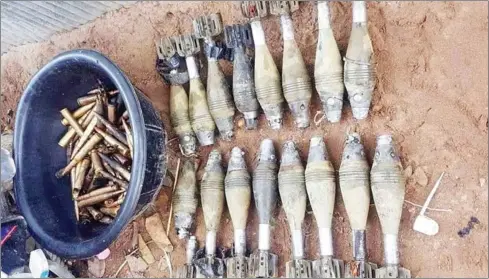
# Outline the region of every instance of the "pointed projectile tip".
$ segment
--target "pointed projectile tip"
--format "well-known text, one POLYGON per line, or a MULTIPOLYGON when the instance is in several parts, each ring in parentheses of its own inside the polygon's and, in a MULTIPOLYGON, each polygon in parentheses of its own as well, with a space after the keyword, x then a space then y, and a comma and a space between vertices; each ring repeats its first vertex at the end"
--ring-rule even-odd
POLYGON ((293 141, 286 141, 283 145, 282 155, 281 162, 281 166, 300 164, 301 164, 301 160, 299 154, 299 153, 295 144, 293 141))
POLYGON ((315 136, 311 138, 308 158, 308 162, 321 161, 326 161, 328 160, 328 156, 325 144, 323 138, 320 136, 315 136))
POLYGON ((234 147, 231 152, 231 156, 229 160, 228 168, 228 172, 235 170, 242 169, 246 169, 246 165, 245 161, 244 156, 245 153, 238 147, 234 147))

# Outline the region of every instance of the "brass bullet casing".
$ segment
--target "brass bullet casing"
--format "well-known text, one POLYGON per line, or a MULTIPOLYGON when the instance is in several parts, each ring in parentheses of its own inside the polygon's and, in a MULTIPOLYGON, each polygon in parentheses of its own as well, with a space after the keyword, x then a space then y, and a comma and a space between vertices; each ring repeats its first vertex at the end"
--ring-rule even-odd
POLYGON ((253 193, 259 221, 259 232, 258 249, 250 255, 249 268, 249 276, 257 278, 273 278, 278 276, 278 257, 270 252, 270 224, 274 209, 276 205, 278 188, 277 169, 277 159, 272 139, 264 139, 261 143, 258 158, 258 162, 253 175, 252 186, 253 184, 253 193))
POLYGON ((98 210, 91 206, 90 206, 86 208, 88 209, 87 210, 93 218, 93 219, 97 221, 101 220, 104 216, 105 215, 98 210))
POLYGON ((120 211, 120 206, 115 206, 117 207, 108 207, 110 208, 105 207, 101 207, 100 210, 103 214, 107 215, 114 218, 117 216, 119 209, 120 211))
POLYGON ((130 155, 130 151, 128 147, 124 144, 118 140, 114 137, 110 135, 104 131, 96 127, 95 126, 95 131, 103 137, 104 141, 105 141, 110 145, 117 147, 117 148, 121 153, 122 155, 126 156, 130 155))
POLYGON ((201 201, 206 229, 205 256, 197 259, 193 262, 197 267, 197 277, 204 276, 207 278, 215 278, 224 276, 225 266, 224 261, 216 256, 217 233, 224 208, 224 173, 221 165, 222 157, 218 150, 215 149, 210 152, 201 183, 201 201))
POLYGON ((108 104, 107 107, 107 116, 108 120, 111 124, 115 124, 117 123, 117 119, 116 106, 113 104, 108 104))
POLYGON ((69 110, 65 108, 66 109, 62 109, 60 112, 64 118, 68 121, 70 125, 80 137, 81 135, 82 137, 84 129, 83 131, 83 129, 77 121, 69 111, 69 110))
POLYGON ((83 159, 83 161, 79 163, 80 167, 76 172, 76 177, 72 192, 73 199, 77 198, 82 188, 84 183, 85 177, 90 166, 90 160, 88 159, 83 159))
POLYGON ((112 175, 105 171, 100 171, 100 176, 104 178, 108 179, 121 187, 121 188, 126 189, 129 187, 128 182, 127 182, 112 175))
POLYGON ((101 159, 105 162, 118 173, 127 181, 131 181, 130 180, 131 173, 120 164, 107 156, 103 154, 98 154, 101 159))
POLYGON ((113 156, 124 168, 130 167, 131 162, 132 161, 123 155, 119 153, 114 153, 113 156))
POLYGON ((127 139, 125 135, 119 131, 120 130, 111 123, 112 122, 107 121, 104 117, 99 114, 95 112, 94 111, 94 116, 101 122, 106 129, 108 133, 109 133, 119 141, 125 145, 128 145, 127 139))
POLYGON ((360 134, 356 133, 350 133, 345 142, 339 174, 339 182, 343 199, 352 231, 352 241, 354 261, 346 263, 345 270, 345 277, 350 278, 372 278, 376 265, 367 262, 366 237, 366 226, 370 202, 370 193, 369 166, 365 156, 364 148, 361 142, 360 134))
POLYGON ((124 119, 122 119, 122 124, 126 134, 126 138, 128 145, 128 146, 130 150, 130 155, 132 159, 134 154, 133 145, 133 140, 131 128, 128 125, 124 119))
POLYGON ((307 198, 305 182, 304 169, 295 143, 291 141, 286 141, 283 145, 281 162, 278 177, 278 186, 283 208, 285 212, 290 229, 292 246, 292 260, 286 263, 286 277, 291 278, 311 278, 312 272, 311 262, 304 259, 304 245, 302 228, 305 215, 307 198))
MULTIPOLYGON (((78 109, 74 111, 72 115, 73 117, 74 118, 78 120, 79 119, 86 114, 90 112, 95 105, 95 103, 92 103, 87 105, 79 107, 78 109)), ((66 126, 70 125, 68 120, 63 118, 62 123, 65 127, 66 126)))
POLYGON ((106 187, 99 188, 88 193, 84 195, 78 197, 76 200, 79 201, 85 200, 93 197, 108 193, 117 191, 119 188, 116 186, 104 186, 106 187))
POLYGON ((354 118, 360 120, 365 119, 368 114, 375 85, 375 67, 374 52, 368 31, 367 20, 367 9, 365 1, 352 1, 353 13, 353 23, 351 33, 345 58, 344 71, 344 82, 348 93, 349 101, 351 105, 354 118))
POLYGON ((89 125, 86 128, 84 132, 77 142, 72 152, 72 158, 77 154, 80 149, 87 141, 94 130, 95 126, 97 125, 98 121, 95 117, 92 117, 92 120, 91 120, 89 125))
POLYGON ((200 50, 199 40, 194 35, 183 35, 174 38, 178 54, 186 57, 186 63, 190 81, 189 82, 189 117, 192 128, 201 146, 213 145, 215 140, 214 133, 216 127, 210 113, 207 101, 206 91, 200 77, 195 56, 200 50))
POLYGON ((77 99, 77 103, 81 106, 84 106, 89 104, 92 103, 96 102, 98 95, 96 94, 89 94, 91 95, 84 96, 77 99))
POLYGON ((175 228, 180 239, 189 237, 193 232, 194 228, 195 216, 198 204, 197 195, 196 175, 195 170, 195 163, 191 160, 185 160, 181 169, 181 173, 176 186, 172 199, 175 228))
POLYGON ((157 67, 158 72, 166 82, 170 84, 170 118, 172 126, 180 141, 180 146, 184 156, 194 155, 196 152, 196 138, 191 125, 189 114, 189 98, 182 85, 189 81, 188 71, 186 66, 185 59, 177 54, 175 42, 172 38, 163 38, 157 43, 156 47, 158 56, 157 67))
MULTIPOLYGON (((77 135, 76 131, 73 127, 69 127, 68 130, 59 141, 58 143, 61 147, 66 148, 72 141, 77 135)), ((82 128, 86 128, 89 124, 93 116, 91 112, 89 112, 80 118, 78 122, 80 124, 82 128)))
POLYGON ((250 18, 250 23, 255 47, 254 72, 254 78, 256 94, 260 105, 264 112, 271 128, 277 130, 282 127, 283 117, 283 105, 284 99, 282 93, 281 78, 278 69, 268 48, 266 43, 265 34, 261 23, 260 18, 268 15, 268 1, 241 1, 241 9, 244 16, 250 18))
POLYGON ((83 207, 94 205, 102 202, 107 199, 114 197, 126 191, 124 190, 117 190, 119 191, 111 192, 107 193, 88 198, 80 201, 78 201, 78 207, 81 208, 85 208, 83 207))
POLYGON ((282 83, 283 93, 298 128, 305 128, 309 127, 309 107, 312 94, 312 84, 303 59, 302 55, 294 37, 294 30, 291 13, 299 9, 299 1, 270 1, 270 13, 280 16, 284 48, 283 55, 282 78, 282 83))
POLYGON ((371 176, 372 192, 376 208, 380 221, 383 235, 384 253, 384 260, 385 266, 376 270, 374 275, 378 278, 411 278, 410 270, 400 267, 400 263, 398 247, 398 235, 404 200, 405 192, 405 179, 403 174, 403 170, 398 153, 395 148, 394 142, 392 136, 388 134, 377 136, 377 145, 370 175, 371 176))
POLYGON ((314 76, 315 76, 315 84, 323 107, 323 111, 328 121, 334 123, 339 122, 341 118, 342 113, 344 89, 343 76, 343 71, 342 58, 334 36, 330 20, 330 12, 327 1, 321 1, 317 3, 318 15, 318 40, 316 52, 314 76))
POLYGON ((320 251, 320 259, 313 261, 312 266, 313 278, 342 278, 344 265, 343 261, 337 259, 333 259, 333 236, 332 223, 335 200, 336 187, 334 167, 329 159, 325 144, 321 136, 315 136, 311 138, 307 165, 305 172, 306 187, 311 206, 318 226, 319 243, 320 251))
POLYGON ((231 156, 229 160, 227 174, 225 178, 225 194, 228 207, 234 229, 234 252, 232 258, 226 259, 227 273, 227 278, 248 278, 248 259, 245 254, 246 252, 246 226, 251 198, 251 178, 248 172, 244 158, 244 153, 239 147, 234 147, 231 152, 231 156))
POLYGON ((247 53, 247 49, 254 48, 251 27, 249 24, 236 24, 234 25, 225 27, 224 31, 226 46, 233 49, 233 82, 232 89, 234 101, 237 109, 243 114, 245 122, 246 129, 250 130, 258 128, 258 118, 260 106, 256 95, 252 59, 247 53))
POLYGON ((95 146, 97 144, 102 140, 102 138, 99 134, 94 134, 80 150, 75 156, 73 159, 66 167, 56 174, 57 177, 61 177, 67 174, 74 167, 78 164, 78 162, 82 161, 84 158, 95 146))
POLYGON ((220 133, 222 139, 228 141, 234 136, 233 119, 235 110, 231 95, 230 88, 219 64, 218 59, 221 55, 223 50, 216 42, 213 37, 218 36, 222 33, 222 21, 219 12, 207 15, 198 17, 193 22, 195 36, 204 40, 204 48, 208 63, 207 76, 207 101, 210 113, 220 133))

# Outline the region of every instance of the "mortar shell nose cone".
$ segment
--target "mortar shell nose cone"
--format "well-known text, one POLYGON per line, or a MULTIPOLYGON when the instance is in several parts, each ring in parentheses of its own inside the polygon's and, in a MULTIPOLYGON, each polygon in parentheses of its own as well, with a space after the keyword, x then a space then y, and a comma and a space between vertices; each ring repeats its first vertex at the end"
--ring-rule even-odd
POLYGON ((275 162, 276 160, 275 151, 273 143, 274 142, 270 139, 264 139, 261 144, 260 147, 260 160, 263 160, 275 162))
POLYGON ((325 144, 322 137, 320 136, 315 136, 311 138, 308 158, 308 162, 322 161, 326 161, 328 160, 328 156, 326 151, 325 144))
POLYGON ((222 157, 220 153, 217 149, 214 149, 210 152, 206 166, 206 169, 211 169, 217 166, 220 166, 221 161, 222 157))
POLYGON ((244 158, 244 152, 238 147, 234 147, 231 152, 231 156, 229 160, 228 168, 228 172, 231 171, 241 169, 246 169, 246 166, 244 158))
POLYGON ((299 154, 296 146, 294 142, 292 141, 286 141, 283 146, 282 155, 281 166, 293 165, 297 164, 301 164, 301 162, 299 154))
POLYGON ((363 160, 365 159, 365 155, 363 146, 361 142, 361 138, 359 134, 357 133, 353 133, 349 134, 346 140, 342 157, 342 161, 355 160, 363 160))

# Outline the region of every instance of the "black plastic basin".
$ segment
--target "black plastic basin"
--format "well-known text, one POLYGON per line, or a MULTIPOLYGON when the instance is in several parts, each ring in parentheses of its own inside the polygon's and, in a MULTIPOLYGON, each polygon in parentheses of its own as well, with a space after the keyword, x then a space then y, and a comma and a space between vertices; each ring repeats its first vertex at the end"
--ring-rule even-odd
POLYGON ((17 171, 14 181, 17 203, 35 240, 48 250, 64 258, 79 259, 94 256, 108 247, 131 220, 140 211, 158 195, 166 169, 166 159, 165 150, 166 136, 160 116, 147 97, 135 89, 124 73, 105 56, 95 51, 87 50, 73 50, 58 55, 33 77, 25 90, 18 106, 15 125, 14 146, 14 154, 17 171), (55 173, 67 164, 66 151, 57 144, 66 129, 61 123, 60 110, 66 107, 73 111, 77 106, 76 99, 95 87, 100 80, 108 89, 118 89, 130 117, 130 123, 133 130, 134 154, 130 184, 123 204, 117 217, 111 225, 103 225, 95 222, 83 225, 76 221, 73 201, 71 197, 71 184, 68 176, 61 179, 56 178, 55 173))

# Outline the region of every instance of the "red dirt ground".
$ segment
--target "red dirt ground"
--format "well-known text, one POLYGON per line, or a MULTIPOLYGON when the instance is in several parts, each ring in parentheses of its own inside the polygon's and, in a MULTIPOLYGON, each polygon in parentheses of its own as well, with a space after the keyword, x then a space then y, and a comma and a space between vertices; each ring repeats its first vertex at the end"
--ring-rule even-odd
MULTIPOLYGON (((488 85, 488 4, 484 2, 397 2, 373 2, 368 4, 369 28, 376 55, 378 79, 374 95, 372 112, 366 121, 357 122, 352 119, 350 108, 346 108, 341 123, 333 125, 325 122, 300 132, 294 128, 290 114, 286 113, 285 128, 279 131, 269 130, 262 116, 258 131, 246 131, 238 127, 235 140, 230 143, 220 141, 215 145, 225 156, 226 163, 232 146, 245 148, 250 169, 260 140, 267 137, 274 139, 278 147, 286 140, 295 140, 305 161, 310 137, 315 134, 324 134, 334 166, 339 167, 343 142, 347 129, 354 126, 362 134, 369 159, 373 157, 376 134, 390 131, 398 144, 404 167, 423 168, 429 179, 428 187, 419 186, 412 177, 408 181, 405 199, 419 204, 423 203, 437 177, 445 170, 446 175, 431 207, 452 209, 452 212, 428 212, 440 225, 440 233, 435 237, 424 236, 411 230, 418 209, 406 203, 401 222, 400 249, 402 265, 411 270, 414 277, 488 277, 488 126, 488 85), (456 233, 466 225, 472 215, 481 221, 466 238, 460 238, 456 233)), ((192 18, 206 13, 221 12, 225 24, 244 21, 236 2, 143 2, 106 15, 75 30, 54 36, 48 41, 14 48, 1 57, 2 127, 6 127, 7 111, 16 107, 21 94, 31 76, 58 53, 75 48, 86 48, 98 50, 109 57, 125 71, 134 84, 149 96, 163 118, 170 137, 175 137, 169 126, 168 89, 154 69, 155 50, 154 41, 163 36, 182 34, 190 31, 192 18)), ((297 41, 312 75, 317 39, 317 15, 314 3, 303 3, 301 10, 293 15, 297 41)), ((335 251, 338 258, 351 260, 351 246, 348 219, 338 190, 337 202, 334 215, 335 251)), ((284 212, 278 207, 275 214, 272 249, 280 257, 280 274, 284 276, 284 264, 290 256, 289 231, 284 212)), ((335 2, 331 4, 333 27, 342 54, 346 51, 351 25, 351 3, 335 2)), ((371 206, 367 236, 369 257, 372 262, 382 264, 383 257, 381 232, 375 208, 371 206)), ((268 44, 277 64, 281 68, 282 41, 278 18, 271 16, 263 21, 268 44)), ((127 229, 111 247, 112 255, 107 261, 106 276, 113 275, 123 260, 131 239, 132 225, 127 229)), ((318 244, 315 221, 311 214, 307 214, 305 225, 307 258, 318 258, 318 244)), ((233 238, 229 214, 225 213, 218 239, 219 246, 231 247, 233 238)), ((169 236, 176 248, 171 255, 174 269, 185 261, 185 249, 173 230, 169 236)), ((161 194, 155 207, 166 223, 172 191, 167 188, 161 194)), ((257 219, 254 210, 250 214, 248 229, 248 247, 254 250, 257 246, 257 219)), ((169 169, 174 171, 179 150, 173 140, 170 144, 169 169)), ((146 277, 169 276, 168 271, 161 271, 155 262, 145 273, 146 277)), ((201 209, 198 214, 197 238, 202 244, 205 231, 201 209)), ((311 110, 311 117, 320 109, 319 100, 316 93, 311 110)), ((150 248, 158 260, 163 252, 150 243, 150 248)), ((201 148, 200 153, 203 164, 211 148, 201 148)), ((139 219, 139 229, 145 238, 144 221, 139 219)), ((126 266, 118 276, 126 277, 131 275, 126 266)), ((227 74, 231 73, 230 63, 222 62, 227 74)))

